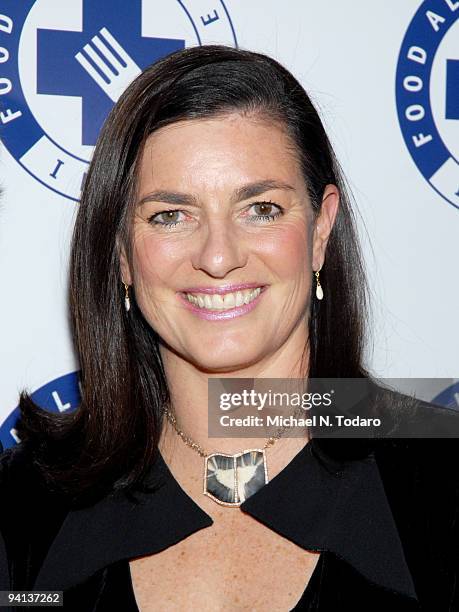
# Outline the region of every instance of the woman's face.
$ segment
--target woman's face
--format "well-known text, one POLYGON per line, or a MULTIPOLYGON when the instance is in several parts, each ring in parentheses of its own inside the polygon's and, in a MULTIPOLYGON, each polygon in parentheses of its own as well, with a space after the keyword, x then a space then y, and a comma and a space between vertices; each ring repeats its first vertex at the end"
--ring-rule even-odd
POLYGON ((276 124, 234 113, 218 119, 183 121, 160 129, 149 137, 141 161, 137 207, 134 220, 132 261, 130 265, 121 254, 123 281, 133 286, 136 300, 145 318, 163 340, 162 351, 170 351, 207 372, 234 372, 250 366, 271 364, 300 355, 307 339, 307 322, 313 270, 322 266, 327 237, 334 220, 338 199, 336 187, 328 186, 322 213, 315 223, 305 184, 287 136, 276 124))

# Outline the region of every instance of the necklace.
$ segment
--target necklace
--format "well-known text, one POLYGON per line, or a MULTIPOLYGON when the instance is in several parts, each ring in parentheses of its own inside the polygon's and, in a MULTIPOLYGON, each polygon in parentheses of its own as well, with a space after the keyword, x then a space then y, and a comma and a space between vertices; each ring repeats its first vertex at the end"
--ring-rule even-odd
POLYGON ((288 426, 284 426, 276 431, 276 434, 268 439, 262 448, 252 449, 246 449, 236 454, 218 453, 208 453, 199 445, 178 428, 176 418, 167 407, 163 408, 168 420, 185 444, 197 452, 204 460, 203 493, 220 505, 232 507, 238 507, 249 497, 269 482, 266 458, 266 449, 282 436, 288 426))

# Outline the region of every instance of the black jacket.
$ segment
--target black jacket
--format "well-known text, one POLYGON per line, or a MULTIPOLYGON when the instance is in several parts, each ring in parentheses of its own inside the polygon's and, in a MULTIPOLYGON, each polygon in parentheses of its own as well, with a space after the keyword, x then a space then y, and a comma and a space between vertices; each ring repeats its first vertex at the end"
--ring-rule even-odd
MULTIPOLYGON (((305 549, 323 551, 312 577, 295 610, 390 612, 419 610, 439 612, 459 611, 459 442, 455 439, 389 439, 332 441, 316 439, 308 443, 276 477, 242 504, 240 509, 305 549), (332 455, 329 450, 338 444, 366 449, 350 459, 332 455)), ((137 611, 129 573, 128 559, 157 552, 212 524, 212 520, 181 488, 160 456, 150 474, 164 483, 153 493, 137 493, 137 502, 121 492, 107 496, 89 507, 77 509, 69 508, 46 490, 36 474, 24 444, 1 455, 0 490, 0 534, 0 588, 5 589, 63 590, 64 609, 77 612, 137 611)))

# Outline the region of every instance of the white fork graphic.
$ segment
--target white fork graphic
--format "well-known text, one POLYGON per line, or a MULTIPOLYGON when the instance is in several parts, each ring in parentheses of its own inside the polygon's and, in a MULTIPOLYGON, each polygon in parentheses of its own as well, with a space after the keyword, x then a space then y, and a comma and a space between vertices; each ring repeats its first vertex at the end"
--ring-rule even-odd
POLYGON ((110 98, 113 102, 117 101, 123 91, 136 76, 142 71, 135 62, 106 28, 104 27, 93 37, 90 42, 84 46, 82 51, 78 52, 75 57, 80 64, 97 84, 110 98), (115 56, 111 49, 116 52, 119 57, 115 56), (112 49, 107 46, 106 42, 110 45, 112 49), (87 59, 89 57, 92 62, 87 59))

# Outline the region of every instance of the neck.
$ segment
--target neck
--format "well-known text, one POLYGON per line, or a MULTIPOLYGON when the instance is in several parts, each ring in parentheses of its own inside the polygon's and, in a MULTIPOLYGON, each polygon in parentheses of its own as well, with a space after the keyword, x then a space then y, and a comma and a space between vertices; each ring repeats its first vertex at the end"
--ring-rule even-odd
MULTIPOLYGON (((232 454, 251 448, 263 448, 269 436, 252 438, 244 437, 208 437, 208 378, 239 378, 262 379, 266 378, 305 379, 305 373, 308 369, 309 359, 308 351, 303 355, 304 342, 298 342, 297 346, 287 343, 275 354, 264 360, 247 367, 236 367, 219 372, 207 370, 192 364, 164 346, 160 348, 171 397, 171 411, 176 419, 177 427, 190 439, 201 447, 206 454, 217 452, 232 454)), ((197 451, 186 445, 170 422, 165 418, 160 444, 161 453, 171 461, 173 455, 192 461, 191 456, 202 461, 197 451)), ((304 444, 306 438, 296 438, 282 437, 266 448, 269 456, 275 458, 291 458, 304 444)))

